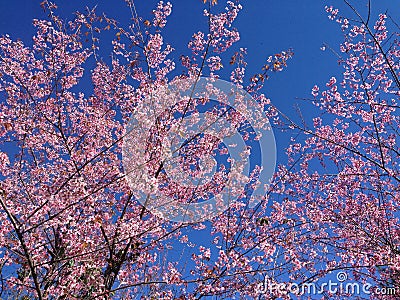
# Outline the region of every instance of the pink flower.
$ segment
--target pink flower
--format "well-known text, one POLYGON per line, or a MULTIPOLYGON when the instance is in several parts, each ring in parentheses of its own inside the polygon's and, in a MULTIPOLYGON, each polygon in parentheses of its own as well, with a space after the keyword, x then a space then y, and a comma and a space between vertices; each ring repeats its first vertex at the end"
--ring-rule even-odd
POLYGON ((313 89, 312 87, 312 95, 315 97, 317 97, 319 93, 319 87, 317 85, 314 85, 313 89))

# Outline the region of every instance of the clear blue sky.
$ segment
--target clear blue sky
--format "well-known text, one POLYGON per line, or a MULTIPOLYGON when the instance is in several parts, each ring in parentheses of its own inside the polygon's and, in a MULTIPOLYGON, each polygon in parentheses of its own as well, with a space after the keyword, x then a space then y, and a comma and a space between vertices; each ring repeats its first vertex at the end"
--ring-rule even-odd
MULTIPOLYGON (((323 84, 333 75, 337 74, 340 70, 335 55, 329 51, 324 52, 319 49, 323 43, 327 43, 337 50, 342 38, 340 27, 334 22, 329 20, 324 10, 324 5, 332 5, 339 8, 344 16, 354 16, 342 0, 327 1, 307 0, 300 1, 294 0, 287 1, 267 0, 246 0, 241 1, 243 8, 235 24, 241 34, 241 39, 236 48, 243 47, 248 49, 248 63, 247 76, 259 71, 267 56, 292 47, 295 53, 284 72, 274 74, 267 83, 263 91, 281 110, 291 117, 297 117, 293 106, 300 101, 295 99, 310 97, 310 91, 314 84, 323 84)), ((171 0, 173 11, 165 30, 166 36, 166 42, 170 43, 176 50, 174 58, 177 62, 182 51, 187 53, 186 45, 194 32, 205 28, 206 18, 202 16, 202 10, 206 7, 201 0, 171 0)), ((11 1, 0 0, 0 34, 9 33, 13 39, 19 38, 29 44, 33 33, 32 18, 44 18, 43 11, 39 5, 41 1, 17 0, 11 1)), ((74 11, 97 5, 97 12, 103 12, 124 22, 129 20, 128 10, 123 0, 107 1, 103 0, 91 1, 58 1, 59 8, 58 13, 65 19, 71 18, 74 11)), ((395 17, 400 15, 400 6, 397 1, 389 0, 372 0, 372 16, 388 9, 389 14, 395 17)), ((158 1, 152 0, 136 1, 139 15, 151 18, 151 11, 158 1)), ((365 16, 367 0, 360 1, 352 1, 356 6, 365 16)), ((280 139, 278 134, 277 139, 278 152, 287 145, 287 138, 280 139)), ((110 48, 105 47, 101 53, 105 58, 109 57, 110 48)), ((219 0, 221 6, 225 1, 219 0)))
MULTIPOLYGON (((234 26, 241 32, 241 40, 234 48, 244 47, 248 49, 248 63, 247 76, 258 72, 268 56, 293 47, 295 55, 284 71, 273 75, 267 83, 263 91, 281 110, 291 117, 297 117, 293 106, 300 101, 295 99, 311 97, 310 92, 314 84, 323 85, 333 75, 339 75, 340 69, 337 63, 337 57, 329 51, 321 51, 320 48, 325 42, 337 50, 342 40, 342 36, 339 25, 328 19, 324 9, 324 5, 332 5, 338 7, 344 16, 354 16, 342 0, 327 1, 315 0, 292 0, 288 1, 274 0, 242 0, 243 10, 234 26)), ((177 61, 181 52, 189 53, 186 47, 194 31, 205 28, 206 20, 202 15, 202 10, 206 7, 201 0, 171 0, 173 11, 165 30, 166 36, 166 42, 170 43, 176 50, 172 57, 177 61)), ((16 0, 10 1, 0 0, 0 34, 8 34, 14 39, 20 38, 29 45, 34 31, 32 24, 32 18, 41 18, 45 16, 39 5, 41 1, 23 0, 16 0)), ((58 12, 65 20, 73 17, 72 13, 77 10, 83 10, 85 6, 91 7, 98 5, 97 9, 99 13, 104 11, 109 15, 126 23, 129 19, 129 12, 123 0, 112 0, 85 1, 71 0, 58 3, 60 8, 58 12)), ((399 1, 393 0, 372 0, 372 19, 385 10, 396 19, 400 16, 400 8, 399 1)), ((138 0, 137 5, 139 15, 151 18, 150 12, 156 6, 157 0, 138 0)), ((284 150, 289 140, 279 132, 275 132, 278 154, 278 163, 286 163, 284 150)), ((366 15, 366 0, 354 0, 363 15, 366 15)), ((310 120, 315 115, 305 108, 304 116, 310 120)), ((105 58, 109 57, 111 46, 100 53, 105 58)), ((218 1, 222 6, 223 0, 218 1)))

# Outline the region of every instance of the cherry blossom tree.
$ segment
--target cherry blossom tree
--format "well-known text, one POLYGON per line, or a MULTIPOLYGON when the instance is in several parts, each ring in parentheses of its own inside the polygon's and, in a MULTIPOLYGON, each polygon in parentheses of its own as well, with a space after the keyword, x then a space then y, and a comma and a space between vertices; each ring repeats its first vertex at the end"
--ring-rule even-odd
MULTIPOLYGON (((277 230, 283 257, 281 268, 289 268, 290 280, 300 283, 312 283, 330 273, 344 271, 350 279, 359 282, 368 282, 373 285, 368 294, 357 297, 397 299, 399 294, 400 229, 399 224, 399 126, 398 101, 400 93, 399 66, 399 27, 390 15, 380 14, 376 22, 372 19, 369 2, 366 17, 362 16, 349 2, 344 1, 353 12, 353 17, 341 16, 339 10, 329 6, 325 7, 329 17, 340 25, 345 39, 338 52, 326 44, 323 48, 332 50, 339 58, 342 74, 331 78, 324 87, 313 86, 311 102, 321 110, 321 115, 314 118, 312 123, 290 121, 283 113, 281 121, 299 133, 303 133, 304 138, 298 137, 287 150, 290 163, 280 166, 276 176, 280 179, 274 192, 280 195, 281 201, 275 208, 269 220, 277 230), (384 288, 390 293, 380 296, 378 290, 384 288)), ((325 293, 326 298, 356 298, 355 294, 340 292, 336 294, 325 293)), ((271 282, 283 282, 289 278, 277 280, 272 271, 271 282)))
MULTIPOLYGON (((176 67, 171 57, 174 48, 164 42, 162 32, 173 5, 161 1, 153 11, 153 20, 145 20, 138 16, 134 1, 126 1, 133 21, 124 28, 118 21, 91 9, 77 13, 69 23, 58 17, 56 4, 46 1, 41 5, 49 17, 32 22, 37 30, 31 47, 6 35, 0 38, 1 144, 4 148, 1 153, 1 297, 17 299, 135 299, 138 295, 146 299, 196 298, 209 294, 235 294, 240 286, 252 291, 242 275, 251 270, 250 259, 231 249, 223 249, 210 267, 210 249, 192 243, 187 236, 205 228, 204 224, 170 222, 153 213, 138 203, 139 191, 150 193, 156 186, 158 177, 165 179, 165 162, 158 159, 160 149, 157 138, 166 133, 172 110, 162 110, 150 127, 151 137, 137 136, 136 145, 145 144, 145 153, 133 150, 138 155, 130 161, 143 162, 146 168, 129 169, 130 164, 122 166, 122 148, 128 134, 126 125, 132 112, 140 113, 149 106, 163 108, 167 97, 163 88, 175 77, 171 74, 176 67), (107 63, 102 57, 100 41, 109 31, 113 33, 111 62, 107 63), (168 254, 181 244, 185 245, 192 267, 168 254), (127 186, 127 168, 129 176, 141 179, 127 186), (232 259, 234 278, 227 270, 227 261, 232 259), (87 91, 88 82, 93 92, 87 91), (151 176, 140 176, 147 171, 151 176)), ((208 32, 197 31, 188 45, 191 54, 179 58, 185 71, 174 78, 198 81, 203 74, 215 79, 225 60, 232 69, 231 81, 239 87, 243 82, 245 49, 241 49, 232 57, 221 57, 239 38, 239 32, 231 26, 241 8, 241 4, 228 1, 225 8, 220 9, 216 1, 206 2, 204 15, 209 25, 208 32)), ((201 171, 190 167, 198 165, 195 153, 219 149, 212 135, 197 136, 195 143, 188 141, 185 151, 178 149, 185 158, 181 163, 183 170, 199 175, 201 171), (203 150, 195 144, 206 144, 203 150)), ((224 240, 217 241, 218 236, 232 243, 233 235, 229 234, 244 212, 243 203, 230 206, 233 212, 212 222, 216 245, 221 245, 224 240)), ((189 202, 193 192, 167 182, 170 187, 164 192, 189 202)), ((194 114, 193 105, 195 98, 191 96, 176 109, 183 116, 188 113, 194 114)), ((277 71, 291 54, 282 53, 270 61, 271 69, 277 71)), ((240 122, 239 113, 223 111, 235 129, 240 122)), ((215 182, 202 193, 215 192, 215 182)), ((233 247, 240 247, 236 240, 233 247)))
MULTIPOLYGON (((131 13, 131 23, 125 26, 121 22, 91 9, 78 13, 68 23, 59 17, 56 5, 45 0, 42 5, 49 17, 33 21, 36 30, 31 47, 6 35, 0 38, 0 81, 1 103, 0 120, 1 162, 0 205, 1 231, 0 235, 1 297, 15 299, 199 299, 211 296, 228 299, 293 297, 283 291, 266 289, 266 278, 275 283, 292 281, 308 283, 333 271, 349 270, 356 280, 370 280, 383 286, 399 286, 398 167, 398 139, 399 53, 396 22, 392 31, 386 27, 387 15, 381 15, 373 25, 369 15, 365 20, 354 10, 357 19, 345 19, 334 8, 326 7, 330 17, 340 23, 346 40, 341 46, 340 64, 343 68, 342 79, 331 78, 325 89, 314 86, 312 102, 323 111, 310 127, 298 124, 281 113, 262 92, 264 82, 274 72, 282 71, 293 52, 288 50, 268 57, 260 72, 246 79, 246 49, 233 49, 241 35, 232 25, 242 7, 238 2, 204 1, 208 30, 196 32, 188 43, 189 54, 176 55, 172 46, 164 41, 163 31, 173 5, 160 1, 153 11, 153 20, 139 17, 134 1, 127 0, 127 8, 131 13), (280 165, 266 194, 255 206, 250 205, 247 191, 252 188, 262 166, 251 174, 243 174, 240 163, 237 169, 228 167, 235 163, 217 137, 206 130, 212 125, 207 123, 202 133, 194 135, 181 124, 192 125, 199 120, 199 106, 212 104, 208 96, 217 95, 221 101, 228 95, 211 87, 208 93, 199 97, 190 92, 178 102, 171 101, 171 86, 183 87, 187 82, 196 84, 206 75, 211 82, 218 80, 223 70, 231 71, 230 81, 234 86, 249 93, 266 113, 247 120, 263 126, 270 120, 305 134, 288 147, 289 164, 280 165), (229 185, 231 177, 237 180, 230 186, 233 199, 226 211, 201 222, 173 222, 149 208, 155 190, 179 202, 191 203, 218 194, 220 185, 229 185), (113 51, 108 62, 100 48, 111 32, 113 51), (165 151, 165 146, 178 136, 185 137, 183 144, 172 154, 165 151), (198 179, 199 189, 176 184, 176 180, 185 180, 188 175, 198 179), (206 158, 217 154, 228 163, 220 165, 206 158), (169 169, 172 165, 164 157, 175 158, 180 171, 169 169), (217 169, 211 182, 200 181, 213 169, 217 169), (124 150, 128 145, 130 160, 124 164, 124 150), (182 122, 188 114, 192 117, 190 124, 182 122), (132 122, 131 115, 138 116, 139 123, 132 122), (197 235, 210 239, 199 242, 197 235), (172 57, 179 57, 180 66, 172 57)), ((252 129, 246 130, 245 114, 239 109, 215 106, 205 120, 229 125, 221 131, 242 131, 243 140, 260 140, 252 129)), ((238 152, 247 159, 254 148, 246 147, 238 152)), ((238 108, 245 101, 239 97, 238 108)))

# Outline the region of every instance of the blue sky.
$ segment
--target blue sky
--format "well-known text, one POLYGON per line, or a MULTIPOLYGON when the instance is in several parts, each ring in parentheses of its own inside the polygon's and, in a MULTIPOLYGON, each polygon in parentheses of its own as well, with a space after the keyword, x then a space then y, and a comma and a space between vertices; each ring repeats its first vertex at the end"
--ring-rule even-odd
MULTIPOLYGON (((248 52, 248 66, 246 75, 250 76, 259 71, 268 56, 289 48, 293 48, 295 54, 284 71, 271 76, 263 91, 278 107, 289 116, 296 117, 294 105, 300 101, 295 99, 311 97, 310 92, 314 84, 323 85, 333 75, 338 75, 340 71, 337 61, 337 57, 330 51, 321 51, 320 47, 326 42, 336 50, 342 40, 342 36, 339 25, 328 19, 324 9, 324 5, 332 5, 339 8, 344 16, 354 16, 342 0, 328 1, 306 0, 302 1, 250 0, 241 1, 243 8, 237 20, 234 24, 241 34, 241 40, 233 48, 246 47, 248 52)), ((206 18, 202 16, 202 10, 207 7, 201 0, 172 0, 173 10, 165 30, 165 40, 177 50, 172 55, 176 62, 182 52, 188 53, 187 44, 194 32, 205 28, 206 18)), ((40 1, 17 0, 13 1, 0 0, 0 34, 9 33, 13 39, 19 38, 29 44, 34 31, 32 24, 32 18, 41 18, 45 16, 40 6, 40 1)), ((107 1, 103 0, 91 1, 58 1, 59 8, 58 13, 65 19, 71 18, 74 11, 97 5, 97 12, 103 12, 124 22, 129 21, 129 12, 123 0, 107 1)), ((396 1, 388 0, 374 0, 372 4, 372 15, 375 16, 379 13, 388 9, 389 15, 398 16, 400 12, 400 7, 396 1)), ((135 1, 140 16, 151 18, 151 11, 158 1, 153 0, 135 1)), ((365 16, 367 0, 353 2, 365 16)), ((106 60, 109 56, 111 48, 106 45, 101 53, 106 60)), ((278 148, 286 147, 287 143, 285 138, 283 142, 277 137, 278 148)), ((219 0, 220 6, 225 1, 219 0)), ((226 77, 220 79, 229 79, 228 73, 226 77)))
MULTIPOLYGON (((295 55, 288 63, 288 67, 282 72, 274 74, 266 84, 263 91, 274 104, 289 116, 296 118, 295 104, 300 103, 303 108, 303 114, 309 121, 319 112, 310 110, 308 105, 296 98, 311 98, 311 89, 315 84, 324 85, 332 75, 340 75, 340 67, 337 62, 337 57, 329 50, 321 51, 321 46, 325 43, 338 50, 342 37, 339 25, 328 19, 324 9, 324 5, 332 5, 338 7, 344 16, 355 16, 341 0, 330 1, 308 0, 299 1, 295 0, 288 1, 272 0, 242 0, 243 9, 235 24, 241 34, 241 40, 234 48, 245 47, 248 51, 247 61, 248 65, 247 73, 249 77, 254 73, 259 72, 267 57, 292 47, 295 55)), ((169 19, 165 32, 165 40, 177 50, 172 55, 176 62, 182 52, 188 53, 187 44, 194 32, 205 28, 206 18, 202 16, 202 10, 206 7, 201 0, 171 0, 173 7, 173 12, 169 19)), ((14 39, 21 39, 28 44, 34 32, 31 19, 45 17, 39 1, 19 0, 10 1, 0 0, 0 34, 8 34, 14 39)), ((129 12, 123 0, 113 0, 83 1, 71 0, 60 3, 58 12, 65 20, 73 17, 72 13, 77 10, 83 10, 85 6, 92 7, 97 5, 97 12, 106 12, 108 15, 126 22, 129 20, 129 12)), ((400 15, 400 6, 397 1, 389 0, 373 0, 372 5, 372 21, 380 13, 387 9, 389 14, 395 17, 400 15)), ((278 163, 285 163, 284 149, 288 143, 287 136, 275 131, 278 154, 278 163)), ((136 1, 139 15, 151 17, 150 11, 156 6, 157 1, 136 1)), ((366 15, 366 0, 355 1, 363 16, 366 15)), ((101 54, 105 58, 109 57, 111 47, 105 47, 101 54)), ((222 0, 218 1, 223 4, 222 0)))

